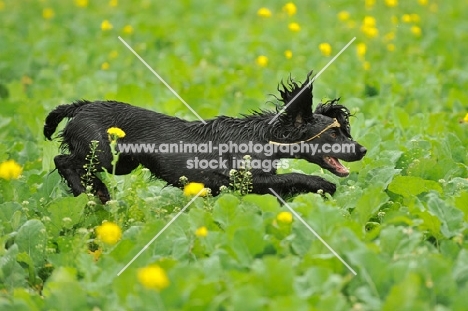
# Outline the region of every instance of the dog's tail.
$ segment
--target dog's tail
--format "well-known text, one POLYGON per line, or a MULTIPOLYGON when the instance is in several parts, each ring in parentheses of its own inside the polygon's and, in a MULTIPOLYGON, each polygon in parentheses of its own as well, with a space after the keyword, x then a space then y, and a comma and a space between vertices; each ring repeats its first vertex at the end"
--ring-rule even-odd
POLYGON ((45 137, 49 140, 51 140, 52 134, 55 132, 58 125, 64 118, 71 118, 75 116, 79 109, 83 106, 91 103, 90 101, 84 100, 80 100, 68 105, 61 105, 56 108, 48 114, 46 118, 44 127, 43 132, 45 137))

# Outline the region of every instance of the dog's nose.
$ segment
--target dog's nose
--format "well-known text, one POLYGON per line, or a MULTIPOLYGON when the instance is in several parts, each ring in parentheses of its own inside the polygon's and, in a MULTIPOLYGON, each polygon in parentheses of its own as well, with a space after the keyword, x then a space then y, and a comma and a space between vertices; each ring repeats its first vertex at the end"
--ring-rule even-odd
POLYGON ((359 148, 361 154, 364 155, 367 153, 367 149, 363 146, 361 146, 360 149, 359 148))

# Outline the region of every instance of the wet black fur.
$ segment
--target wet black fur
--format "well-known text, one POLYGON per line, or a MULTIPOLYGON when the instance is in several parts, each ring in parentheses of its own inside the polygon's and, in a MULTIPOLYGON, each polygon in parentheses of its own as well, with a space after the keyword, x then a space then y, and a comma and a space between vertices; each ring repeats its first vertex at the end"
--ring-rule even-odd
MULTIPOLYGON (((264 145, 271 141, 283 143, 292 143, 305 140, 317 134, 333 122, 335 117, 340 124, 340 128, 331 128, 309 143, 320 144, 345 142, 355 144, 355 153, 329 155, 347 161, 358 161, 365 155, 366 149, 351 139, 349 121, 350 111, 338 103, 338 99, 319 104, 313 113, 312 108, 312 86, 309 75, 304 83, 299 85, 290 78, 286 84, 282 83, 278 87, 283 105, 276 109, 280 112, 301 90, 305 89, 296 100, 291 103, 271 125, 269 123, 277 113, 270 111, 262 111, 238 118, 222 116, 209 120, 204 124, 199 121, 188 121, 144 109, 115 101, 78 101, 71 104, 59 106, 48 115, 45 121, 44 132, 45 137, 50 140, 58 125, 65 118, 70 119, 60 136, 65 154, 58 155, 54 159, 58 172, 67 182, 75 196, 85 192, 81 177, 85 174, 84 166, 90 150, 90 141, 95 140, 99 141, 97 171, 105 170, 112 172, 112 160, 107 129, 111 127, 118 127, 127 134, 118 143, 152 143, 160 145, 166 143, 206 143, 211 140, 214 145, 231 141, 238 144, 250 141, 264 145)), ((187 169, 187 161, 196 157, 200 159, 220 159, 216 152, 211 154, 207 153, 189 154, 180 153, 172 154, 155 153, 121 154, 116 167, 116 175, 127 174, 141 164, 149 169, 154 176, 160 178, 173 185, 180 186, 179 177, 186 176, 191 182, 200 182, 217 194, 221 185, 229 186, 229 173, 232 167, 231 161, 227 161, 228 168, 210 169, 187 169)), ((260 169, 253 169, 253 193, 270 193, 269 187, 281 194, 295 194, 305 192, 316 192, 321 189, 331 194, 335 192, 337 186, 320 177, 294 173, 276 175, 276 167, 267 172, 260 169)), ((316 154, 302 153, 294 156, 316 164, 337 174, 324 159, 325 154, 316 154)), ((103 203, 110 199, 107 188, 99 178, 94 176, 92 182, 93 189, 103 203)), ((263 154, 250 154, 253 160, 275 160, 292 156, 279 152, 270 156, 263 154)), ((244 154, 236 153, 223 154, 223 159, 241 159, 244 154)))

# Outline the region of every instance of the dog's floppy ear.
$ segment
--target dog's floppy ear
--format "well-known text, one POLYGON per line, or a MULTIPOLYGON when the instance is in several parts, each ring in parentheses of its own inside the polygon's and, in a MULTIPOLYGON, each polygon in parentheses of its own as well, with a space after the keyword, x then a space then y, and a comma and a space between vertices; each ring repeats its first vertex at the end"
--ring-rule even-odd
POLYGON ((284 104, 284 116, 282 116, 282 120, 286 122, 292 122, 296 128, 306 123, 311 119, 313 114, 312 107, 312 100, 313 98, 312 93, 313 87, 310 78, 313 72, 311 71, 302 85, 298 85, 290 76, 286 86, 282 81, 278 87, 281 96, 281 100, 284 104))

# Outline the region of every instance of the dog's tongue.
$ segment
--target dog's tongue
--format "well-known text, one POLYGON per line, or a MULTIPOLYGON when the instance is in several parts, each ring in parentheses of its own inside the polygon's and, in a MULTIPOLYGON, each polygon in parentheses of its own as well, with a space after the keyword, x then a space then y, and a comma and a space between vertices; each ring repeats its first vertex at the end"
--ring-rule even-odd
POLYGON ((331 157, 325 157, 325 159, 335 170, 338 174, 342 176, 346 176, 349 175, 349 170, 341 164, 337 158, 331 157))

